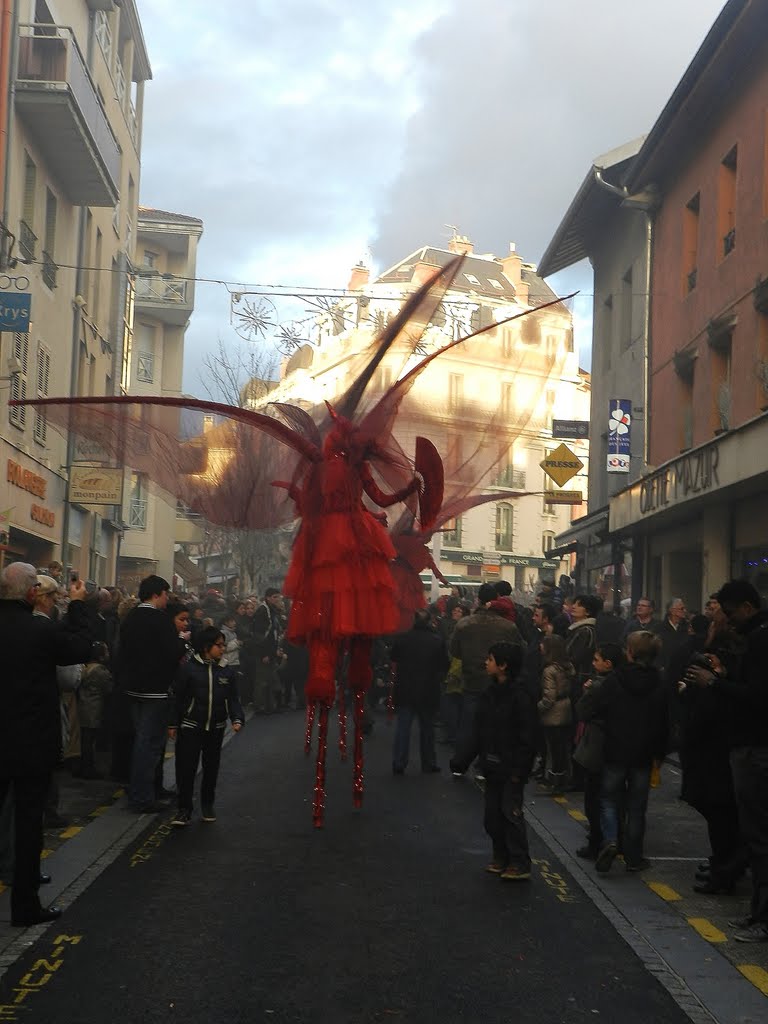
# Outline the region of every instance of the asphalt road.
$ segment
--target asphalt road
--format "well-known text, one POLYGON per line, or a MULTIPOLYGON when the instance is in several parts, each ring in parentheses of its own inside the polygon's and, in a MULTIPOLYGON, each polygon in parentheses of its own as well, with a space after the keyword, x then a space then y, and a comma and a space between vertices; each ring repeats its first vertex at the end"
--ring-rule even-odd
POLYGON ((339 765, 337 751, 330 749, 326 828, 318 833, 311 828, 312 763, 302 753, 303 716, 295 713, 254 720, 224 750, 217 803, 218 821, 175 832, 158 819, 71 906, 61 921, 31 939, 30 949, 0 980, 0 1020, 81 1024, 173 1021, 196 1024, 251 1022, 442 1024, 534 1024, 601 1020, 629 1024, 680 1024, 689 1020, 544 845, 532 836, 535 876, 530 884, 506 884, 484 872, 490 848, 482 829, 482 798, 472 780, 414 772, 393 778, 390 767, 391 729, 380 719, 367 746, 366 799, 362 813, 352 810, 351 763, 339 765))

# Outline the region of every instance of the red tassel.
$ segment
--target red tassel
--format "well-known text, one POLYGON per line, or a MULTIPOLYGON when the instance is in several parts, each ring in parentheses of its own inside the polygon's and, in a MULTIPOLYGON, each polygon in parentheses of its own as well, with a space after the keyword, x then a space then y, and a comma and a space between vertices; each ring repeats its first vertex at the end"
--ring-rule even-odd
POLYGON ((364 692, 356 689, 354 699, 354 723, 355 727, 354 740, 353 801, 354 808, 358 809, 362 808, 364 788, 363 765, 363 751, 362 732, 364 709, 364 692))
POLYGON ((306 711, 306 728, 304 748, 304 753, 308 756, 310 752, 313 727, 316 715, 317 705, 315 701, 308 701, 306 711))
POLYGON ((345 701, 345 691, 343 681, 338 684, 338 708, 339 730, 339 749, 342 762, 346 762, 348 757, 347 748, 347 719, 345 701))
POLYGON ((319 715, 318 748, 316 766, 316 775, 313 806, 313 826, 317 829, 323 828, 324 823, 325 799, 325 787, 327 744, 329 711, 328 703, 320 702, 319 715))

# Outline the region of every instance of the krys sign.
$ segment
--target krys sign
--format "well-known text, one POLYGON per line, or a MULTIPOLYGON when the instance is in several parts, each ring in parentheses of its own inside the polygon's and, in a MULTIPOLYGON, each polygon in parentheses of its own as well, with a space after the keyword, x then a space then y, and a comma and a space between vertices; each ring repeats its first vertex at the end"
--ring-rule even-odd
POLYGON ((642 482, 640 486, 640 512, 644 515, 664 508, 686 499, 690 496, 720 486, 718 473, 719 455, 718 447, 714 446, 691 454, 662 469, 642 482))

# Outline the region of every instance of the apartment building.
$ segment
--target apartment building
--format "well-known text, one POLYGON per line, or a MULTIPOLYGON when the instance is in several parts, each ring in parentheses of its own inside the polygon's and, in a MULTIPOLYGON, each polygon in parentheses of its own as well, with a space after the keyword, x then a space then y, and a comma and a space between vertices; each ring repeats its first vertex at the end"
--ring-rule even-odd
MULTIPOLYGON (((139 206, 136 234, 134 310, 132 344, 128 359, 126 389, 130 394, 181 397, 185 330, 194 307, 197 246, 203 231, 202 221, 194 217, 139 206)), ((154 572, 172 581, 175 570, 174 542, 192 542, 198 539, 199 527, 166 500, 153 493, 146 475, 126 469, 124 484, 125 500, 123 514, 126 526, 117 569, 118 584, 132 590, 144 576, 154 572)))
MULTIPOLYGON (((405 451, 413 454, 416 435, 423 434, 434 442, 443 458, 449 489, 471 481, 473 493, 485 489, 530 491, 530 496, 481 506, 446 524, 435 553, 443 575, 452 583, 467 585, 504 578, 521 591, 533 591, 541 576, 551 578, 568 569, 566 561, 548 556, 556 535, 571 522, 572 507, 548 503, 547 492, 555 488, 539 464, 561 442, 552 440, 552 418, 586 419, 589 406, 589 375, 579 370, 569 309, 559 303, 540 315, 499 327, 437 359, 404 399, 396 424, 395 436, 405 451)), ((348 382, 360 352, 397 311, 416 286, 461 251, 466 261, 424 334, 416 359, 479 326, 501 321, 518 313, 557 298, 513 247, 505 258, 476 254, 470 240, 457 236, 446 249, 425 246, 406 256, 371 282, 365 266, 354 267, 345 298, 317 327, 318 344, 301 346, 284 365, 282 383, 269 399, 283 398, 315 405, 338 394, 348 382)), ((412 364, 404 362, 403 350, 396 345, 377 371, 369 390, 381 394, 412 364)), ((574 442, 584 466, 582 476, 568 485, 579 491, 587 478, 588 443, 574 442)))
POLYGON ((0 341, 0 452, 4 490, 0 499, 5 559, 23 559, 43 566, 56 557, 86 578, 113 583, 123 520, 120 473, 111 469, 98 447, 72 435, 64 437, 49 424, 44 414, 7 407, 7 397, 114 394, 128 383, 131 364, 134 296, 131 269, 136 242, 144 84, 152 75, 135 0, 17 0, 13 18, 3 19, 8 74, 0 82, 0 110, 7 110, 7 131, 2 152, 2 260, 0 279, 3 307, 25 302, 30 310, 23 331, 4 328, 0 341), (88 491, 88 480, 96 467, 101 472, 99 494, 88 491))

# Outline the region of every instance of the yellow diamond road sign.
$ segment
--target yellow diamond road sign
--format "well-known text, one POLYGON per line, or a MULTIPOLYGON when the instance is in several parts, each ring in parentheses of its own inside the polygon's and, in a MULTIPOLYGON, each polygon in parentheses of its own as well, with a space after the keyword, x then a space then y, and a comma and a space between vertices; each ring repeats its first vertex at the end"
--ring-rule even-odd
POLYGON ((554 451, 550 452, 540 464, 545 473, 561 488, 583 468, 583 462, 564 444, 560 444, 554 451))

